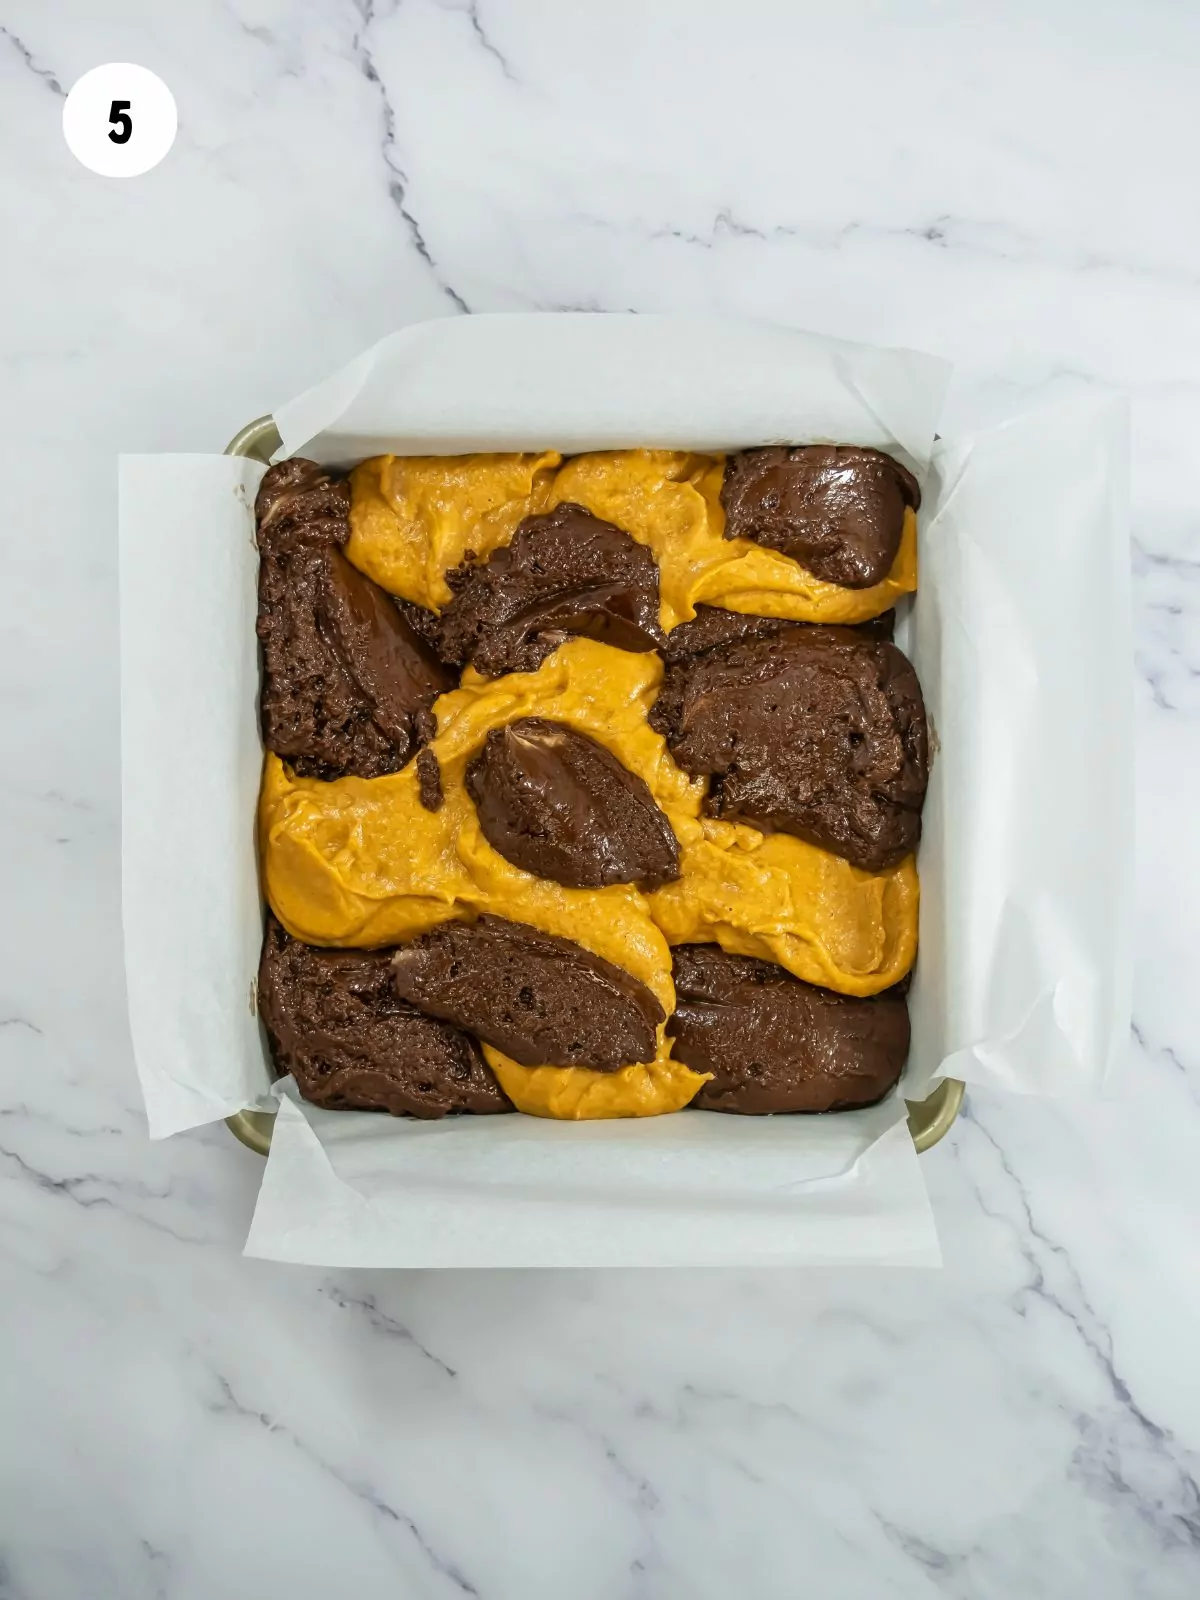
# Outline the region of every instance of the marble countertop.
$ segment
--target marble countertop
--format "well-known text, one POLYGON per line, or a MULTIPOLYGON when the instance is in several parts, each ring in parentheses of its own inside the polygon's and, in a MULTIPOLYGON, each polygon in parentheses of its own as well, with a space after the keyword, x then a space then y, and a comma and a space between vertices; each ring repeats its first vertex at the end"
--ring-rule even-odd
POLYGON ((573 0, 192 0, 188 3, 0 0, 0 112, 8 315, 0 335, 4 714, 0 1158, 4 1274, 0 1435, 0 1594, 9 1600, 379 1597, 924 1597, 1172 1600, 1200 1592, 1200 1271, 1200 1026, 1195 1001, 1200 923, 1200 534, 1195 459, 1200 423, 1200 216, 1194 204, 1200 14, 1176 0, 1031 0, 954 9, 925 0, 573 0), (1114 1099, 1084 1106, 973 1094, 952 1135, 925 1160, 948 1263, 942 1272, 355 1273, 274 1267, 240 1258, 259 1167, 219 1126, 152 1146, 146 1141, 125 1020, 120 948, 115 453, 209 449, 403 320, 445 312, 562 307, 731 310, 938 352, 957 362, 952 420, 981 421, 1041 385, 1114 384, 1132 392, 1139 794, 1136 1015, 1127 1071, 1114 1099), (152 67, 175 91, 181 132, 163 165, 138 180, 102 180, 76 164, 60 136, 63 87, 112 59, 152 67))

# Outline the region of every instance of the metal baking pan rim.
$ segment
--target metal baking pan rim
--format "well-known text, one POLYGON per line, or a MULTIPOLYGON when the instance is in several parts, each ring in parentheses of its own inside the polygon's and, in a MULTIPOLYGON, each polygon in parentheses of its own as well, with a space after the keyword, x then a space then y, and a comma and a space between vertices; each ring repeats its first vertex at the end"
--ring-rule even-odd
MULTIPOLYGON (((908 1102, 908 1124, 916 1149, 925 1152, 943 1138, 958 1115, 964 1092, 964 1084, 959 1080, 947 1078, 940 1081, 924 1101, 908 1102)), ((224 454, 246 457, 268 463, 282 444, 272 417, 268 415, 254 420, 239 431, 226 447, 224 454)), ((227 1126, 239 1141, 264 1157, 269 1150, 275 1113, 245 1110, 226 1118, 227 1126)))

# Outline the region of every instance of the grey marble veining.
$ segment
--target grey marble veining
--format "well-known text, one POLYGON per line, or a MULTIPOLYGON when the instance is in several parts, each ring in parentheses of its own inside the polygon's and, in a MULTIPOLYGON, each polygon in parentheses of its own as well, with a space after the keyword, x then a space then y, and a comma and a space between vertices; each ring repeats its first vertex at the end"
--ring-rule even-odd
POLYGON ((186 6, 0 0, 1 205, 7 313, 0 336, 3 539, 0 1094, 0 1595, 9 1600, 376 1596, 919 1597, 1182 1600, 1200 1591, 1200 1271, 1200 1026, 1194 997, 1200 930, 1200 519, 1194 485, 1200 414, 1200 214, 1193 204, 1200 13, 1169 0, 1022 0, 996 8, 765 0, 469 0, 193 0, 186 6), (528 307, 737 311, 944 353, 958 365, 950 420, 970 425, 1041 385, 1117 384, 1132 392, 1138 738, 1138 974, 1129 1067, 1110 1100, 1085 1106, 977 1095, 927 1168, 946 1251, 945 1272, 367 1273, 275 1268, 239 1258, 258 1170, 219 1127, 154 1146, 146 1142, 126 1030, 120 954, 115 462, 117 450, 208 449, 407 318, 528 307), (181 132, 169 158, 141 180, 102 180, 78 167, 60 138, 62 92, 92 65, 125 58, 155 69, 176 93, 181 132))

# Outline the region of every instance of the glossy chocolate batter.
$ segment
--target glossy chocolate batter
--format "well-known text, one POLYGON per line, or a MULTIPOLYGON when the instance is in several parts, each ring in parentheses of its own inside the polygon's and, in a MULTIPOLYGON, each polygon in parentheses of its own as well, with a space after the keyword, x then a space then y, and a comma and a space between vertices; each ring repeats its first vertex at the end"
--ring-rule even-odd
POLYGON ((303 1097, 326 1108, 375 1110, 427 1119, 455 1112, 493 1113, 511 1110, 474 1040, 447 1023, 425 1015, 395 993, 390 951, 339 951, 319 949, 292 939, 273 917, 268 919, 258 978, 258 1004, 279 1074, 292 1073, 303 1097))
POLYGON ((655 802, 646 783, 597 741, 563 724, 540 718, 524 718, 490 731, 483 750, 466 771, 466 787, 476 805, 482 831, 495 850, 520 869, 567 886, 581 888, 636 882, 649 891, 679 876, 679 847, 669 822, 655 802))
POLYGON ((260 558, 257 632, 264 652, 260 712, 264 743, 303 776, 330 779, 349 774, 369 778, 398 770, 435 730, 430 708, 437 695, 454 686, 454 677, 439 662, 389 596, 347 562, 339 549, 348 539, 349 490, 311 462, 295 458, 271 468, 263 478, 256 504, 260 558))
POLYGON ((416 765, 418 781, 418 796, 422 806, 432 812, 440 811, 445 799, 440 766, 436 755, 429 749, 423 749, 417 754, 416 765))
POLYGON ((659 620, 659 578, 654 556, 627 533, 576 505, 562 504, 551 512, 524 519, 510 544, 494 552, 484 564, 464 564, 446 575, 454 597, 441 614, 441 649, 444 660, 471 665, 489 677, 516 671, 532 671, 568 637, 579 634, 634 652, 649 652, 664 642, 659 620))
POLYGON ((886 453, 854 446, 811 445, 752 449, 728 457, 720 498, 726 514, 725 538, 746 538, 793 558, 822 580, 853 589, 868 588, 887 577, 899 548, 906 508, 919 508, 921 491, 913 475, 886 453))
MULTIPOLYGON (((693 619, 678 625, 668 633, 661 653, 668 663, 682 661, 723 645, 751 638, 772 637, 790 628, 805 626, 785 619, 738 612, 700 604, 693 619)), ((853 631, 863 637, 891 640, 894 635, 896 615, 894 608, 867 622, 853 625, 853 631)))
POLYGON ((427 1013, 466 1029, 524 1066, 573 1066, 611 1072, 626 1064, 654 1060, 657 1024, 664 1019, 663 1009, 651 991, 625 971, 567 940, 509 920, 485 915, 473 923, 446 923, 393 952, 394 985, 399 995, 427 1013))
POLYGON ((917 845, 928 772, 927 727, 920 687, 910 663, 892 643, 866 639, 845 628, 800 626, 770 636, 722 646, 668 668, 649 722, 666 736, 675 761, 688 773, 710 775, 708 814, 804 838, 869 871, 880 871, 908 855, 917 845))
POLYGON ((903 988, 897 987, 869 999, 852 998, 804 983, 770 962, 728 954, 713 944, 678 946, 673 952, 677 1007, 666 1028, 674 1043, 673 1054, 694 1071, 714 1074, 691 1103, 695 1108, 754 1115, 788 1112, 826 1112, 868 1105, 882 1098, 897 1082, 909 1048, 909 1020, 903 988))

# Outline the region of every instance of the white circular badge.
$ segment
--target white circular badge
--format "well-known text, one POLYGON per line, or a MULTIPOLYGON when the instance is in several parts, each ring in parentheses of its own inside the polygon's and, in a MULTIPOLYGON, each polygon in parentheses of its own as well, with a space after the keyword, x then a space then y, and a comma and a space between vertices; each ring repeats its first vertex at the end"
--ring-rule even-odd
POLYGON ((63 106, 63 134, 72 153, 87 169, 110 178, 139 176, 157 165, 170 150, 177 132, 177 108, 171 91, 155 73, 133 63, 110 63, 88 70, 72 87, 63 106))

